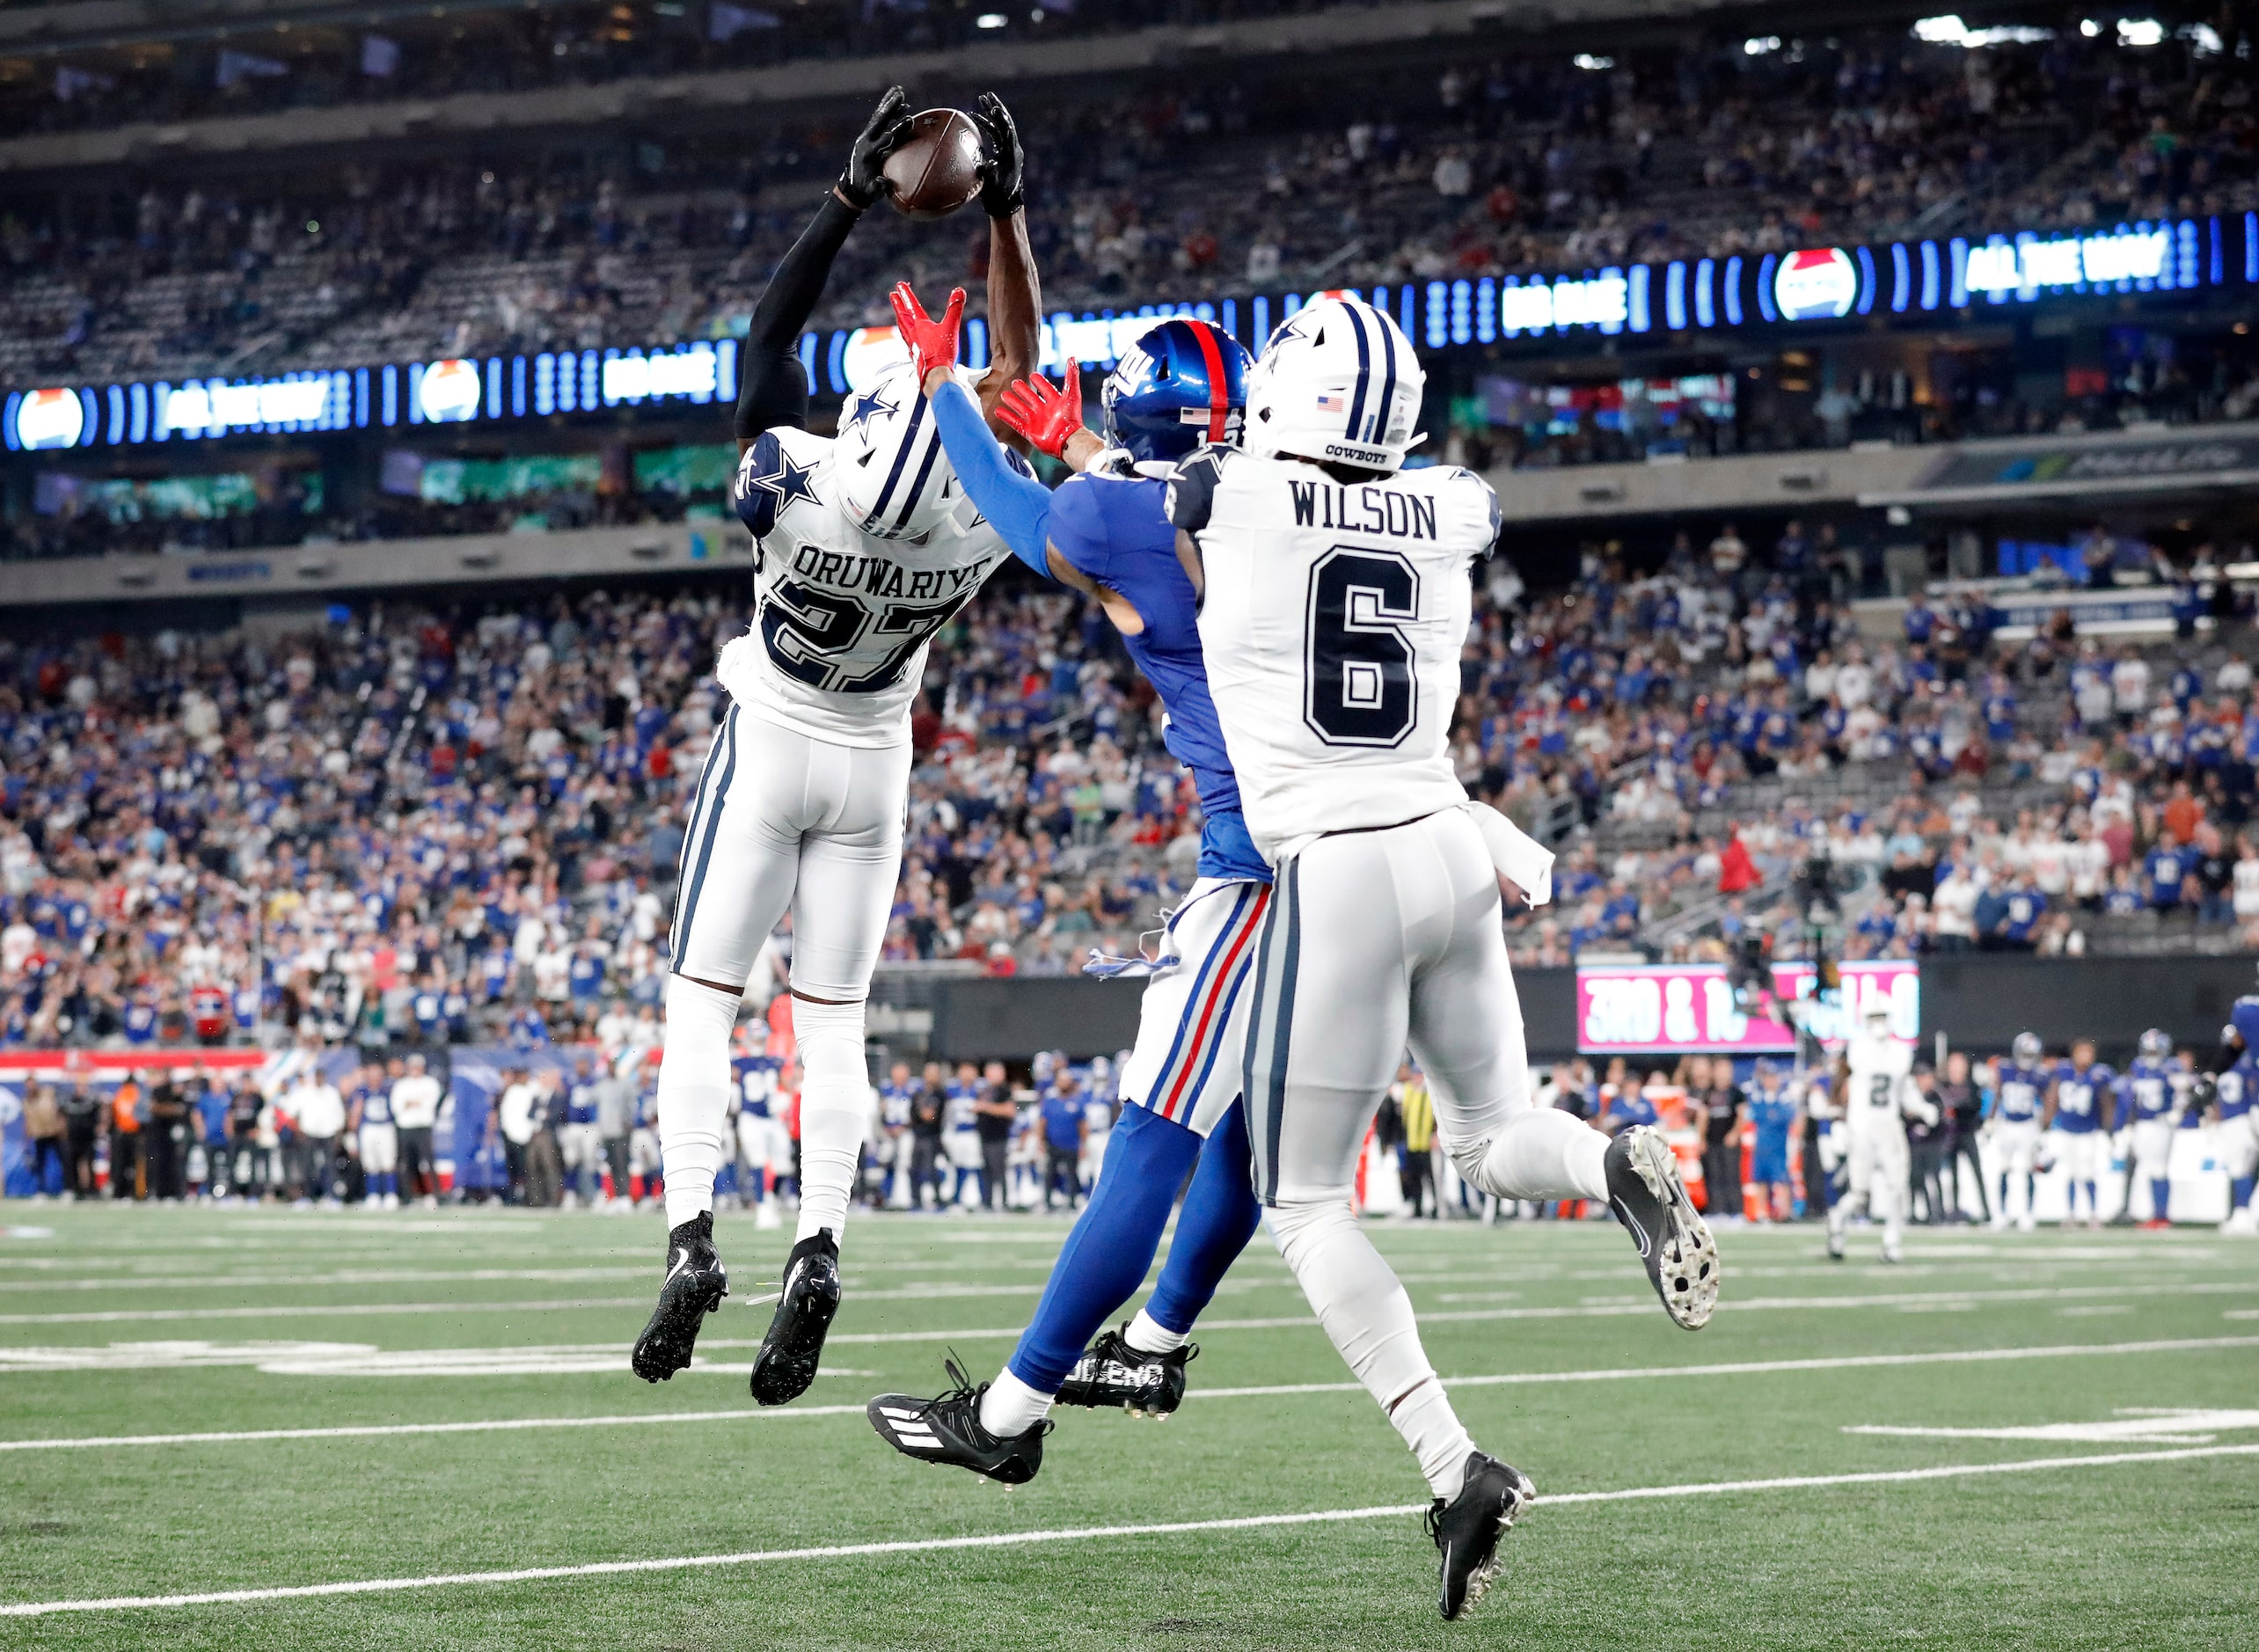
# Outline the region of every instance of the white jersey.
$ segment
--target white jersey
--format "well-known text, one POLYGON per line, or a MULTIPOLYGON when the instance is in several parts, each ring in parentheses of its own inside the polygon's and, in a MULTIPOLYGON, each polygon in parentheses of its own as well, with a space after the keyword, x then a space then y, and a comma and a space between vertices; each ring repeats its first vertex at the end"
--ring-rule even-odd
POLYGON ((1181 464, 1168 491, 1171 520, 1195 536, 1204 564, 1205 590, 1199 624, 1211 691, 1240 789, 1246 822, 1259 851, 1275 862, 1318 834, 1400 824, 1465 802, 1448 745, 1473 605, 1469 566, 1493 546, 1498 522, 1496 498, 1480 477, 1455 466, 1412 470, 1360 485, 1342 485, 1315 465, 1208 447, 1181 464))
POLYGON ((1855 1031, 1845 1049, 1849 1075, 1842 1113, 1853 1137, 1902 1134, 1907 1112, 1919 1113, 1927 1106, 1911 1080, 1914 1048, 1890 1037, 1877 1038, 1855 1031))
MULTIPOLYGON (((717 678, 735 700, 787 728, 832 744, 874 748, 903 744, 930 639, 967 603, 1010 549, 967 498, 952 517, 917 541, 870 536, 834 501, 827 473, 835 441, 786 426, 767 431, 745 451, 732 483, 733 503, 756 540, 755 608, 751 630, 724 647, 717 678)), ((902 457, 923 450, 927 466, 939 450, 937 432, 931 442, 905 443, 902 457)))

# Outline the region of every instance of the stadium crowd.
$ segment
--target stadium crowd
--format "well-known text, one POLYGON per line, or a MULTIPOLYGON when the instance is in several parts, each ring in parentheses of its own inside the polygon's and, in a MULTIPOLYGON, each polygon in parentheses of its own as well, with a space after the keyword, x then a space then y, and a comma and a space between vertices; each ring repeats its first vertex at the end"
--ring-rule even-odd
MULTIPOLYGON (((381 1042, 568 1042, 610 1015, 654 1022, 684 812, 716 713, 713 650, 742 623, 738 603, 713 591, 589 594, 514 612, 355 606, 318 631, 0 645, 0 1040, 35 1045, 222 1041, 261 1026, 381 1042)), ((1561 851, 1554 903, 1510 925, 1517 959, 1557 965, 1595 948, 1667 958, 1722 956, 1744 932, 1773 933, 1785 957, 1801 944, 1810 891, 1798 869, 1825 857, 1851 958, 1979 947, 2076 953, 2146 932, 2259 941, 2259 854, 2250 831, 2259 734, 2245 615, 2225 604, 2214 643, 2116 649, 2051 628, 2024 645, 1999 645, 1978 599, 1914 600, 1899 639, 1856 636, 1841 600, 1854 564, 1832 538, 1794 525, 1761 554, 1726 525, 1701 553, 1685 541, 1651 573, 1596 548, 1574 588, 1531 598, 1505 558, 1489 565, 1466 654, 1456 750, 1465 781, 1561 851)), ((935 641, 917 716, 907 855, 884 953, 889 962, 1056 974, 1128 948, 1192 876, 1199 815, 1188 778, 1159 743, 1158 704, 1093 607, 1005 574, 935 641)))
MULTIPOLYGON (((1714 254, 2003 225, 2075 225, 2253 206, 2255 150, 2249 88, 2210 28, 2146 48, 2075 33, 1974 50, 1872 31, 1772 49, 1764 40, 1608 58, 1534 51, 1430 69, 1363 73, 1349 121, 1322 77, 1246 75, 1022 112, 1042 183, 1031 226, 1048 295, 1072 307, 1134 297, 1584 267, 1630 259, 1714 254)), ((730 151, 655 143, 479 162, 358 165, 269 182, 63 197, 0 221, 0 370, 14 380, 136 377, 256 361, 261 369, 717 335, 742 325, 752 292, 802 223, 811 192, 834 163, 838 133, 800 126, 730 151)), ((885 325, 882 289, 905 274, 923 290, 976 274, 984 252, 962 232, 913 224, 876 214, 840 259, 819 325, 885 325)))

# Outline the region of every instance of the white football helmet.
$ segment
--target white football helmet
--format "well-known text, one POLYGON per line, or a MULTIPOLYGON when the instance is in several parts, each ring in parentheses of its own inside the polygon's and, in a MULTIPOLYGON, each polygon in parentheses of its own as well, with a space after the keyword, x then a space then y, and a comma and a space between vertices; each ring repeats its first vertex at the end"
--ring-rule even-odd
POLYGON ((836 502, 865 533, 884 539, 913 540, 932 530, 968 501, 941 442, 928 399, 921 393, 914 368, 905 360, 861 392, 851 392, 842 403, 837 441, 829 459, 836 502))
POLYGON ((1387 313, 1351 295, 1315 299, 1275 329, 1247 378, 1242 447, 1252 455, 1339 462, 1392 472, 1400 469, 1407 453, 1422 439, 1413 432, 1422 407, 1425 376, 1409 340, 1387 313))

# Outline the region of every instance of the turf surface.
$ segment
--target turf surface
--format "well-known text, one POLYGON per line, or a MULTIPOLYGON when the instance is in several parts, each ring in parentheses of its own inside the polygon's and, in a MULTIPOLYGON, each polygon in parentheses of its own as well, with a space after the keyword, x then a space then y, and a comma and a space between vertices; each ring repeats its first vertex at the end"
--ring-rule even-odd
POLYGON ((754 1414, 743 1377, 788 1237, 725 1214, 717 1234, 738 1293, 707 1330, 704 1363, 657 1388, 630 1377, 625 1354, 655 1285, 662 1232, 656 1215, 170 1210, 11 1204, 0 1211, 0 1442, 359 1427, 353 1436, 0 1450, 0 1607, 25 1605, 1263 1517, 1398 1509, 1354 1518, 420 1587, 393 1591, 0 1617, 0 1648, 2198 1648, 2248 1645, 2259 1610, 2259 1245, 2212 1234, 1915 1232, 1905 1267, 1877 1267, 1871 1237, 1831 1267, 1812 1228, 1725 1234, 1726 1305, 1697 1337, 1668 1325, 1613 1225, 1376 1224, 1422 1316, 1429 1352, 1478 1441, 1532 1474, 1541 1494, 1492 1596, 1459 1626, 1436 1618, 1433 1553, 1410 1511, 1426 1495, 1407 1452, 1334 1356, 1261 1237, 1211 1309, 1187 1407, 1167 1425, 1065 1412, 1036 1482, 1014 1491, 895 1456, 859 1415, 873 1392, 936 1390, 947 1349, 986 1376, 1006 1354, 1064 1229, 1053 1220, 859 1217, 846 1245, 847 1299, 822 1378, 800 1407, 754 1414), (2014 1472, 1578 1502, 1573 1495, 2102 1457, 2136 1459, 2014 1472), (2043 1437, 1846 1433, 1860 1426, 1988 1429, 2090 1424, 2043 1437), (603 1417, 592 1426, 421 1432, 438 1423, 603 1417), (1878 1357, 1892 1363, 1707 1371, 1686 1368, 1878 1357), (2252 1415, 2175 1422, 2149 1412, 2248 1409, 2252 1415), (2084 1351, 1978 1360, 1907 1357, 2048 1349, 2084 1351))

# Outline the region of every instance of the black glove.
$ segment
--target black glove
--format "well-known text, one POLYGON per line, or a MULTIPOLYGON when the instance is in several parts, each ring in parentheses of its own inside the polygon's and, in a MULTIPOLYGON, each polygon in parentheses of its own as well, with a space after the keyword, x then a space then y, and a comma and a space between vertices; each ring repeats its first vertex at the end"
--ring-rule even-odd
POLYGON ((1013 119, 1001 99, 993 92, 983 92, 976 101, 976 112, 970 117, 979 130, 982 142, 982 157, 977 169, 983 183, 979 198, 985 212, 993 218, 1009 217, 1024 207, 1024 154, 1013 119))
POLYGON ((896 85, 884 95, 852 144, 848 162, 836 186, 840 195, 857 210, 866 209, 894 187, 882 171, 886 161, 910 135, 912 118, 903 87, 896 85))

